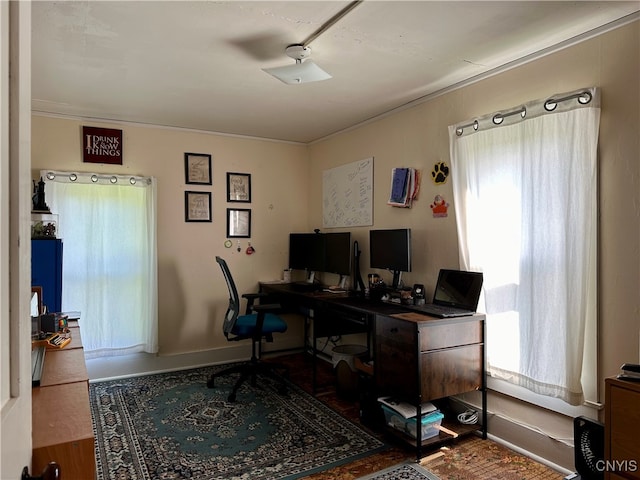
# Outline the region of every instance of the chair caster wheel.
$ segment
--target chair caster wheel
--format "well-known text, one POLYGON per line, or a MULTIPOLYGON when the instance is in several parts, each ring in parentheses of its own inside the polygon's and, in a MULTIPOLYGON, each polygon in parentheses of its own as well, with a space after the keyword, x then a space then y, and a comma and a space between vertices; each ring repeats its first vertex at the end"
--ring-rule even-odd
POLYGON ((236 401, 236 395, 235 393, 231 393, 228 397, 228 399, 227 399, 229 403, 232 403, 236 401))
POLYGON ((211 389, 212 387, 213 389, 215 385, 214 384, 214 380, 215 379, 211 378, 207 381, 207 387, 211 389))

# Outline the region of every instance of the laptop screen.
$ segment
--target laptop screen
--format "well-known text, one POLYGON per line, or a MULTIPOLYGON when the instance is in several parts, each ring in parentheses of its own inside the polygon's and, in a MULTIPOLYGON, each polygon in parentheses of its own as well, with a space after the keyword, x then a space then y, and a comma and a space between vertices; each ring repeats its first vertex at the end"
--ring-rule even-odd
POLYGON ((440 270, 433 301, 434 304, 459 308, 472 311, 476 311, 483 281, 483 277, 482 273, 442 269, 440 270))

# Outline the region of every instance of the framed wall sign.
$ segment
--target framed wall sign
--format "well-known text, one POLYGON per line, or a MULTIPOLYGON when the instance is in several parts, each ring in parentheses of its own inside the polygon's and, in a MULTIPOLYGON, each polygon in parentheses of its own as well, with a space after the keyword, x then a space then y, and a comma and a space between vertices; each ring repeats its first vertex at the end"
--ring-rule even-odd
POLYGON ((211 192, 185 191, 185 222, 212 222, 211 209, 211 192))
POLYGON ((251 175, 249 174, 227 172, 227 202, 240 202, 251 203, 251 175))
POLYGON ((237 209, 227 208, 227 237, 231 238, 235 237, 240 238, 250 238, 251 234, 251 209, 237 209))
POLYGON ((83 162, 88 163, 94 163, 117 164, 122 165, 123 159, 122 130, 96 127, 82 126, 83 146, 83 162))
POLYGON ((185 165, 185 180, 186 184, 212 185, 212 178, 211 169, 212 165, 211 160, 211 155, 207 154, 193 153, 184 153, 185 165))

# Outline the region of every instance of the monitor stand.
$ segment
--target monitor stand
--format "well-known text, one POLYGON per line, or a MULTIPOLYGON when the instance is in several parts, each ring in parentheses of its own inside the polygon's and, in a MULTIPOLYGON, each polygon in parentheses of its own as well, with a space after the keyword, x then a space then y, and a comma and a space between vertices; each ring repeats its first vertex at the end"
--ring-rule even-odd
POLYGON ((392 286, 393 289, 399 289, 402 284, 401 275, 402 277, 402 273, 403 272, 395 270, 397 271, 393 271, 393 275, 392 286))
POLYGON ((306 282, 309 283, 313 284, 315 279, 315 271, 309 269, 307 277, 306 282))

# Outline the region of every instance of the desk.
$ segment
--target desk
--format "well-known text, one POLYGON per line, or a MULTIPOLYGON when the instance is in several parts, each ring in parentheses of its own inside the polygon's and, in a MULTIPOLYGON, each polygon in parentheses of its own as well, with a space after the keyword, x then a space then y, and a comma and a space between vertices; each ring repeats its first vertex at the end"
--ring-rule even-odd
POLYGON ((302 291, 295 288, 294 284, 280 283, 260 283, 260 292, 269 294, 270 302, 279 303, 285 311, 300 313, 305 316, 304 346, 306 352, 310 347, 312 355, 312 386, 314 395, 316 390, 317 339, 330 336, 363 333, 367 334, 367 347, 370 353, 374 351, 373 340, 374 323, 376 314, 391 314, 407 311, 401 305, 373 302, 362 297, 350 296, 346 293, 331 293, 320 290, 312 291, 302 291), (312 339, 312 346, 307 345, 309 330, 309 320, 313 320, 312 339))
MULTIPOLYGON (((261 291, 269 294, 287 310, 298 311, 313 319, 313 384, 315 393, 316 338, 357 332, 367 332, 368 346, 374 360, 374 388, 377 395, 393 395, 415 405, 477 390, 482 392, 481 426, 456 426, 456 433, 466 433, 480 428, 484 439, 487 435, 485 352, 485 315, 481 314, 447 319, 432 317, 420 312, 419 307, 370 300, 365 298, 319 291, 303 292, 296 290, 291 284, 266 284, 261 284, 261 291)), ((439 436, 423 441, 405 436, 404 440, 415 446, 418 457, 423 446, 447 440, 454 437, 442 432, 439 436)), ((417 406, 416 415, 422 413, 417 406)), ((305 328, 305 348, 307 333, 305 328)))

